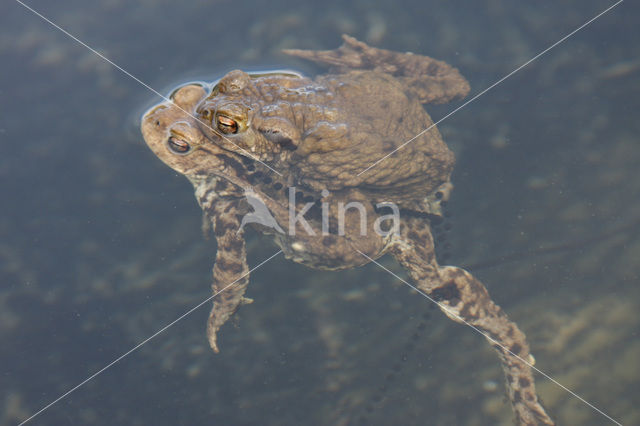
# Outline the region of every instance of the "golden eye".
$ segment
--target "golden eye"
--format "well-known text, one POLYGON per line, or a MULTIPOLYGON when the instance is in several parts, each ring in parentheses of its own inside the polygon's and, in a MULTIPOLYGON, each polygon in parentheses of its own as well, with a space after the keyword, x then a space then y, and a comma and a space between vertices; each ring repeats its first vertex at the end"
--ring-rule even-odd
POLYGON ((180 154, 184 154, 188 152, 190 149, 190 144, 183 140, 171 136, 168 140, 168 144, 170 149, 176 153, 180 154))
POLYGON ((235 134, 238 130, 238 126, 236 121, 228 117, 221 115, 217 116, 217 126, 220 131, 225 134, 235 134))

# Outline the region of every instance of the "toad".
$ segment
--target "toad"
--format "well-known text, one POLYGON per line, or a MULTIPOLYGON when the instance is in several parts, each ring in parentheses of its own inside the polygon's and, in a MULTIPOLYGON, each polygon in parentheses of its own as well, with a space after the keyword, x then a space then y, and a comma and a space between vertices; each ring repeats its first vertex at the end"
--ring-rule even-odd
POLYGON ((250 74, 234 69, 214 84, 188 83, 175 90, 167 101, 150 109, 142 118, 142 133, 147 144, 160 159, 190 180, 203 213, 205 229, 212 232, 218 245, 213 274, 214 300, 206 331, 211 348, 218 353, 217 332, 239 307, 252 301, 244 296, 249 280, 245 241, 245 225, 273 236, 286 257, 311 267, 334 270, 361 266, 389 253, 405 268, 417 289, 437 304, 447 317, 480 331, 498 353, 505 374, 507 391, 519 425, 554 424, 538 400, 531 368, 533 360, 524 334, 491 299, 483 284, 462 268, 438 265, 430 226, 441 217, 441 206, 449 197, 454 158, 422 104, 443 103, 466 96, 470 87, 455 67, 426 56, 374 48, 347 35, 339 49, 324 51, 286 50, 286 53, 332 67, 328 74, 310 78, 291 72, 250 74))

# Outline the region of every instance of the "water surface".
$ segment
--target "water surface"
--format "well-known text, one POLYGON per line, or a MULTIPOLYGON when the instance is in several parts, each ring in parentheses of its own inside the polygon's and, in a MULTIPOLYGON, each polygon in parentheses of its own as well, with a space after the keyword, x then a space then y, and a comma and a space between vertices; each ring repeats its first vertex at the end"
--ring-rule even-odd
MULTIPOLYGON (((216 246, 200 234, 200 212, 188 182, 161 164, 145 146, 137 128, 138 115, 158 97, 14 1, 2 2, 0 134, 5 150, 0 159, 0 342, 0 426, 19 423, 210 295, 209 278, 216 246)), ((438 249, 450 253, 447 263, 463 265, 498 259, 492 267, 475 271, 497 301, 527 334, 539 368, 623 424, 639 424, 640 294, 639 179, 640 35, 637 28, 638 5, 626 1, 442 123, 440 130, 458 157, 450 206, 452 227, 438 249), (565 244, 567 249, 544 255, 529 254, 509 263, 498 261, 502 256, 565 244)), ((312 271, 279 258, 253 273, 249 294, 256 301, 221 331, 221 355, 210 353, 203 330, 209 307, 199 309, 34 419, 30 424, 190 424, 377 424, 512 424, 511 407, 504 401, 500 363, 482 337, 447 318, 376 265, 338 273, 312 271)), ((33 1, 29 5, 163 94, 188 79, 215 80, 231 69, 296 69, 311 75, 323 71, 279 54, 280 48, 335 48, 343 32, 380 47, 426 54, 457 66, 472 84, 472 97, 606 8, 611 1, 449 1, 339 2, 229 1, 176 3, 160 1, 33 1)), ((559 424, 607 425, 606 418, 542 376, 537 376, 539 394, 559 424)), ((278 250, 267 238, 253 235, 249 246, 252 266, 278 250)), ((460 104, 426 108, 438 120, 460 104)), ((398 272, 398 267, 388 258, 384 264, 398 272)))

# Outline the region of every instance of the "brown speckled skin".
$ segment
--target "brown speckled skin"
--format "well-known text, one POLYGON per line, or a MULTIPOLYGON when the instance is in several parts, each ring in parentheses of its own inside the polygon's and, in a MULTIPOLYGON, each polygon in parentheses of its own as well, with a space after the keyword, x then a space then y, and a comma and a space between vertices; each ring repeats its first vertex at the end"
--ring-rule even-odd
POLYGON ((312 79, 295 75, 276 74, 252 76, 238 70, 232 71, 221 79, 211 93, 196 109, 207 126, 201 125, 203 132, 215 143, 234 152, 243 153, 238 147, 245 149, 291 179, 293 183, 306 186, 316 191, 357 187, 374 201, 387 200, 390 192, 394 194, 394 202, 413 209, 424 210, 419 204, 439 186, 449 181, 455 158, 434 127, 385 160, 381 166, 357 175, 376 161, 433 124, 420 102, 444 102, 465 96, 469 89, 468 83, 455 69, 444 63, 424 56, 398 53, 370 47, 350 37, 345 37, 345 44, 339 49, 325 52, 290 50, 285 52, 304 58, 333 65, 335 72, 312 79), (233 144, 211 131, 219 114, 234 118, 243 130, 227 137, 233 144))
POLYGON ((218 246, 213 275, 214 303, 207 330, 210 346, 218 352, 216 333, 240 305, 252 301, 243 296, 249 280, 243 231, 239 231, 242 216, 251 211, 244 195, 248 188, 263 202, 281 227, 288 230, 289 202, 288 187, 295 187, 298 192, 296 210, 303 208, 302 198, 317 202, 305 217, 317 235, 309 235, 299 224, 294 235, 252 224, 261 232, 272 235, 287 257, 314 268, 341 269, 365 264, 369 261, 361 252, 374 259, 390 252, 408 272, 416 287, 437 301, 448 318, 473 326, 484 334, 498 353, 505 371, 507 391, 520 425, 554 424, 539 403, 529 362, 531 358, 525 336, 491 299, 483 285, 469 273, 457 267, 437 265, 428 217, 440 214, 439 201, 448 197, 450 187, 449 178, 455 160, 435 127, 362 175, 357 174, 433 123, 420 104, 464 97, 470 86, 455 68, 425 56, 375 49, 345 35, 345 44, 337 50, 320 52, 291 50, 286 53, 334 66, 332 73, 311 79, 292 74, 277 73, 252 76, 240 71, 229 72, 212 90, 190 83, 173 92, 172 99, 149 110, 142 119, 142 130, 146 143, 161 160, 190 179, 205 216, 205 226, 214 233, 218 246), (360 201, 369 217, 376 216, 375 203, 391 200, 402 208, 399 233, 381 237, 368 222, 365 235, 361 235, 359 216, 355 211, 347 212, 343 236, 331 225, 329 235, 321 235, 320 202, 328 204, 330 223, 335 224, 337 202, 360 201), (218 121, 223 116, 236 121, 238 131, 223 135, 218 121), (170 136, 189 145, 188 153, 177 153, 167 144, 170 136), (250 157, 257 158, 283 175, 279 175, 250 157))

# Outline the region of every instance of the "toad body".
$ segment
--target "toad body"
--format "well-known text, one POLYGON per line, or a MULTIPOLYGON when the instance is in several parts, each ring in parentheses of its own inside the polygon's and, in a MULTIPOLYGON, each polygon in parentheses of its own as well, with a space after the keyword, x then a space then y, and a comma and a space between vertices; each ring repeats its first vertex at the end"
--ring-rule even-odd
POLYGON ((197 83, 187 84, 174 91, 170 99, 150 109, 142 119, 142 133, 147 144, 160 159, 193 182, 197 199, 204 213, 204 224, 215 236, 218 248, 213 271, 214 302, 206 330, 211 348, 218 353, 217 332, 241 305, 252 301, 244 296, 249 280, 244 234, 246 225, 272 236, 288 258, 313 268, 342 269, 363 265, 389 253, 405 268, 417 288, 435 302, 450 319, 472 326, 483 334, 498 353, 505 374, 507 391, 519 425, 554 424, 538 401, 530 366, 533 360, 525 336, 490 297, 483 284, 462 268, 437 265, 430 225, 441 217, 441 202, 448 200, 454 157, 421 104, 446 102, 466 96, 469 85, 454 67, 426 56, 376 49, 345 35, 343 47, 328 51, 288 50, 284 52, 330 66, 332 72, 312 79, 293 73, 276 72, 251 75, 235 69, 211 86, 197 83))

